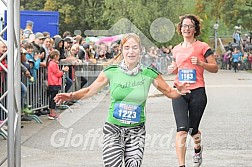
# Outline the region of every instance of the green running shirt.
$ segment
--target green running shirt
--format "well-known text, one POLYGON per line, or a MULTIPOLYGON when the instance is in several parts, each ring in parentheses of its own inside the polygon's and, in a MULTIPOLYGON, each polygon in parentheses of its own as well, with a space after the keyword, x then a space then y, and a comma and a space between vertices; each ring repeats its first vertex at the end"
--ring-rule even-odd
POLYGON ((103 71, 108 79, 109 81, 110 97, 111 102, 108 113, 107 120, 105 120, 109 123, 121 126, 125 126, 129 127, 136 126, 145 122, 145 114, 144 110, 150 87, 153 81, 159 74, 158 72, 153 69, 149 67, 142 67, 142 69, 137 75, 131 76, 123 72, 118 65, 114 65, 106 67, 103 71))

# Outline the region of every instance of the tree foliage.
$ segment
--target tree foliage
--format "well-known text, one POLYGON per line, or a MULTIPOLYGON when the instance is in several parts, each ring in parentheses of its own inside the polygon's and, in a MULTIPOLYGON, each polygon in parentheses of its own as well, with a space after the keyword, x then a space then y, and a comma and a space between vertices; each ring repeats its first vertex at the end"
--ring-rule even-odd
MULTIPOLYGON (((225 33, 233 31, 233 26, 240 24, 245 29, 251 28, 252 6, 251 2, 247 0, 237 0, 233 1, 227 0, 151 0, 71 0, 73 1, 65 0, 21 0, 21 8, 27 10, 36 10, 59 11, 60 15, 60 31, 61 35, 65 31, 75 32, 73 30, 81 30, 83 34, 85 30, 108 30, 119 21, 122 19, 127 19, 134 25, 149 39, 150 39, 158 45, 172 45, 181 41, 181 37, 176 32, 171 41, 164 43, 159 43, 154 40, 153 39, 150 32, 150 27, 153 21, 159 18, 163 17, 171 20, 174 24, 175 27, 179 20, 179 16, 188 13, 196 14, 204 21, 202 22, 203 28, 203 34, 199 37, 205 41, 213 34, 213 24, 218 21, 220 25, 220 32, 225 33)), ((121 29, 128 28, 127 25, 122 25, 121 29)))

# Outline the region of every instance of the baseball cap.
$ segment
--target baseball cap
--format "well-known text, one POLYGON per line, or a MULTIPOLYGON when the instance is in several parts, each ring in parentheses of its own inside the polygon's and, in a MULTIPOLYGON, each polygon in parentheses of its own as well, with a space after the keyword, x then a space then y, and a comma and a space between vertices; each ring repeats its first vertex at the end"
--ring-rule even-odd
POLYGON ((35 35, 35 39, 45 39, 45 37, 41 32, 37 32, 35 35))
POLYGON ((83 47, 84 49, 88 49, 89 48, 89 44, 84 44, 83 47))
POLYGON ((71 37, 67 37, 63 40, 66 42, 73 43, 73 38, 71 37))

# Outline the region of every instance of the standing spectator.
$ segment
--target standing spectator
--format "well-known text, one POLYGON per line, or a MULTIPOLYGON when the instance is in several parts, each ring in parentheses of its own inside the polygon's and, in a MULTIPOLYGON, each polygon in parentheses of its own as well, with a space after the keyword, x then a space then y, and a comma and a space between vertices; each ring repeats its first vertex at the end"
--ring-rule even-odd
POLYGON ((71 37, 72 36, 70 32, 69 31, 65 31, 62 36, 64 40, 66 37, 71 37))
MULTIPOLYGON (((0 39, 0 60, 2 58, 1 62, 2 65, 6 68, 7 68, 6 56, 5 58, 3 58, 2 57, 5 53, 6 51, 7 53, 7 46, 5 41, 1 41, 0 39)), ((3 69, 1 65, 0 67, 0 71, 3 71, 3 69)))
MULTIPOLYGON (((56 36, 54 40, 54 49, 58 50, 60 54, 59 62, 62 58, 63 59, 67 58, 65 56, 64 41, 60 36, 56 36)), ((68 91, 71 87, 73 83, 73 80, 68 77, 70 76, 66 76, 65 79, 65 84, 66 84, 65 88, 65 92, 69 92, 68 91)))
POLYGON ((234 26, 235 30, 233 34, 233 39, 234 43, 238 45, 239 46, 240 46, 241 36, 240 38, 241 31, 240 33, 241 27, 239 26, 235 26, 235 28, 234 26))
MULTIPOLYGON (((34 79, 31 74, 30 64, 28 62, 26 58, 26 54, 27 52, 26 50, 22 48, 21 51, 21 71, 23 76, 24 76, 26 77, 22 79, 24 80, 26 80, 26 78, 28 78, 30 82, 34 82, 34 79)), ((21 81, 21 104, 22 112, 27 113, 25 114, 29 114, 33 112, 32 111, 27 103, 26 97, 27 93, 27 88, 25 84, 21 81)), ((20 77, 22 78, 22 76, 20 77)))
MULTIPOLYGON (((7 73, 6 73, 3 67, 7 68, 7 63, 6 58, 7 48, 6 41, 1 41, 0 39, 0 63, 4 66, 2 67, 0 64, 0 68, 0 92, 2 95, 4 90, 5 92, 7 89, 6 77, 7 73), (3 57, 4 56, 6 57, 3 57)), ((5 119, 4 116, 3 118, 5 112, 1 109, 0 110, 0 123, 1 125, 1 121, 5 119)), ((1 102, 2 104, 2 101, 1 102)))
POLYGON ((37 79, 37 70, 38 70, 40 66, 41 60, 44 56, 43 54, 40 54, 36 52, 33 52, 33 48, 34 48, 32 44, 30 43, 26 43, 28 44, 24 47, 27 52, 26 54, 26 58, 28 61, 32 61, 34 62, 34 66, 31 69, 31 74, 34 78, 35 82, 37 79))
POLYGON ((64 40, 64 50, 65 54, 64 52, 66 59, 69 55, 70 57, 70 50, 73 44, 73 40, 72 37, 66 37, 64 40))
POLYGON ((50 33, 46 31, 41 34, 43 34, 45 38, 50 38, 50 33))
POLYGON ((46 61, 48 56, 50 52, 51 50, 52 52, 52 48, 50 44, 51 38, 50 37, 46 37, 43 42, 43 45, 42 46, 45 52, 44 56, 44 60, 46 61))
POLYGON ((224 52, 223 59, 223 68, 225 69, 229 69, 229 65, 230 59, 231 55, 230 57, 231 52, 229 49, 225 54, 224 52))
POLYGON ((248 52, 248 69, 251 70, 252 68, 252 53, 250 52, 248 52))
POLYGON ((242 70, 248 70, 248 54, 245 50, 243 57, 242 58, 242 70))
POLYGON ((0 33, 2 31, 3 27, 3 17, 0 17, 0 33))
MULTIPOLYGON (((78 64, 79 66, 82 62, 81 60, 77 58, 79 56, 77 55, 79 52, 79 46, 78 44, 74 44, 71 48, 70 50, 70 54, 67 58, 62 60, 61 62, 64 64, 69 64, 69 78, 73 80, 74 81, 76 76, 75 75, 75 71, 76 69, 80 70, 78 64)), ((81 82, 81 88, 87 83, 87 79, 83 76, 80 76, 81 82)))
POLYGON ((24 39, 29 39, 32 34, 33 36, 33 28, 34 22, 29 20, 27 20, 26 23, 26 27, 23 31, 23 35, 24 39))
POLYGON ((114 58, 117 54, 118 56, 119 51, 118 47, 120 46, 116 43, 113 43, 111 46, 112 51, 112 55, 111 55, 110 59, 114 58))
POLYGON ((178 33, 183 36, 183 42, 174 47, 172 52, 175 59, 172 63, 172 65, 168 67, 168 72, 176 74, 175 82, 182 82, 190 83, 190 87, 191 93, 182 96, 176 99, 172 99, 172 104, 176 122, 177 127, 176 140, 176 149, 178 161, 180 167, 185 167, 186 143, 186 139, 189 131, 192 136, 194 143, 193 167, 199 167, 202 162, 202 154, 203 148, 201 144, 201 131, 199 131, 199 127, 201 119, 203 115, 207 102, 207 96, 205 91, 204 70, 214 73, 218 72, 218 66, 215 58, 214 53, 209 46, 205 43, 200 41, 196 38, 201 32, 201 27, 200 20, 197 16, 189 14, 180 17, 180 22, 177 27, 178 33))
POLYGON ((58 36, 54 38, 54 49, 58 50, 60 54, 60 59, 59 60, 67 58, 65 57, 64 44, 64 40, 60 37, 58 36))
POLYGON ((33 42, 32 41, 34 55, 40 54, 41 63, 42 61, 43 63, 45 51, 43 47, 42 46, 45 39, 44 35, 42 33, 38 32, 35 34, 35 38, 33 42))
POLYGON ((89 59, 91 59, 90 54, 90 50, 89 46, 90 48, 89 44, 84 44, 83 47, 83 51, 81 48, 78 53, 78 58, 83 61, 89 61, 89 59))
POLYGON ((55 109, 56 109, 56 104, 54 100, 53 100, 54 98, 61 88, 62 84, 62 80, 63 72, 64 71, 68 71, 69 68, 67 66, 62 69, 63 70, 62 72, 59 68, 58 63, 60 56, 60 54, 58 50, 55 50, 51 51, 48 57, 47 62, 48 78, 47 82, 48 80, 49 98, 49 105, 50 113, 47 118, 52 120, 58 118, 58 115, 55 109))
POLYGON ((241 54, 237 48, 235 46, 234 51, 233 53, 232 51, 232 60, 235 73, 236 73, 238 69, 238 64, 240 60, 241 62, 241 54))

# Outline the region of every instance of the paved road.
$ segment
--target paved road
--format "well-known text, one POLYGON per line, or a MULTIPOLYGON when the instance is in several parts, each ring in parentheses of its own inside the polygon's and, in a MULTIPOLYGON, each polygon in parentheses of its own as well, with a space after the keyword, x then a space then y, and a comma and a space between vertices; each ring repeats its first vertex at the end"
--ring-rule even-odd
MULTIPOLYGON (((62 115, 62 118, 58 121, 50 121, 45 117, 41 117, 44 123, 43 125, 32 122, 24 125, 22 132, 22 167, 29 167, 99 167, 103 166, 102 159, 102 129, 109 104, 109 100, 104 90, 94 98, 83 101, 81 104, 76 103, 71 107, 73 111, 65 110, 62 115)), ((240 166, 252 167, 252 122, 252 74, 242 71, 235 73, 232 71, 221 71, 217 74, 206 73, 205 77, 207 84, 208 104, 200 126, 203 133, 203 138, 204 150, 203 154, 204 160, 202 167, 242 167, 240 166)), ((177 163, 174 146, 175 130, 175 124, 170 99, 163 96, 153 87, 150 92, 148 102, 146 107, 147 119, 146 127, 147 131, 146 148, 142 167, 177 167, 177 163)), ((187 166, 192 166, 192 147, 191 140, 188 139, 187 166)), ((0 160, 4 158, 6 147, 6 141, 0 139, 0 160)), ((164 76, 170 85, 174 76, 164 76)))

